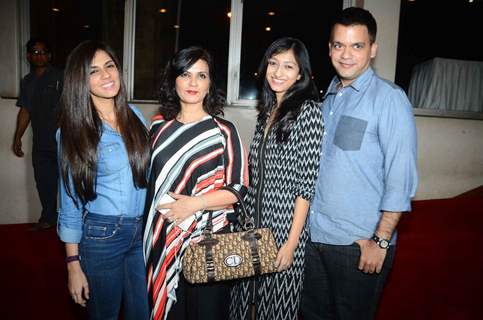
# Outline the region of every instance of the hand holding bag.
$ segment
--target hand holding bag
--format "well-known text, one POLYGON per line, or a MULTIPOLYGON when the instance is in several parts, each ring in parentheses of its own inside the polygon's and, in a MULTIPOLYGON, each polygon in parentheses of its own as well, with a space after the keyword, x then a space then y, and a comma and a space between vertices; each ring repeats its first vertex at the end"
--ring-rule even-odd
POLYGON ((203 240, 189 245, 184 255, 182 263, 184 276, 189 283, 205 283, 249 277, 269 273, 276 272, 275 262, 278 250, 273 234, 269 228, 263 228, 255 229, 253 218, 249 217, 242 198, 237 190, 228 186, 219 189, 232 192, 238 198, 238 206, 241 215, 242 226, 244 231, 231 233, 213 234, 212 229, 212 211, 209 212, 207 224, 203 232, 203 240))

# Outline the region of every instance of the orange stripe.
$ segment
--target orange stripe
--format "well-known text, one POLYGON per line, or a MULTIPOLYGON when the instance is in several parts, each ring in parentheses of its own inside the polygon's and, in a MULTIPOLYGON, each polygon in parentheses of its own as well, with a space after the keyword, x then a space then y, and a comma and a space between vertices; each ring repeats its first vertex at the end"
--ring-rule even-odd
POLYGON ((160 217, 159 215, 158 220, 154 229, 153 235, 152 246, 156 243, 159 237, 160 233, 161 230, 164 223, 164 219, 161 215, 160 217))
POLYGON ((149 293, 152 283, 151 284, 152 279, 153 271, 152 265, 150 265, 148 271, 147 284, 148 286, 147 289, 149 293))
POLYGON ((216 170, 215 173, 204 180, 200 181, 195 187, 194 189, 196 194, 201 190, 202 190, 205 188, 215 184, 216 180, 224 180, 224 170, 216 170))
POLYGON ((231 184, 232 180, 232 173, 234 164, 233 153, 232 133, 230 129, 226 126, 215 120, 218 124, 220 128, 222 128, 225 132, 227 136, 227 142, 228 160, 228 164, 226 167, 226 173, 227 171, 226 178, 226 183, 227 185, 231 184))
POLYGON ((181 229, 180 228, 175 226, 171 230, 168 234, 166 239, 165 246, 166 248, 170 246, 173 240, 174 241, 180 233, 181 229))
POLYGON ((161 298, 161 303, 158 305, 161 306, 157 309, 155 314, 154 317, 155 320, 160 320, 163 318, 165 310, 167 298, 167 290, 164 290, 163 294, 161 298))
POLYGON ((174 192, 175 193, 179 194, 181 190, 183 190, 187 182, 191 176, 191 175, 196 168, 214 158, 223 153, 223 148, 219 148, 202 157, 192 162, 188 168, 186 170, 182 180, 181 181, 174 192))
POLYGON ((153 300, 156 300, 163 283, 165 282, 166 274, 166 265, 163 263, 161 266, 160 272, 156 278, 155 279, 154 283, 153 296, 153 300))
POLYGON ((172 120, 168 122, 157 132, 156 136, 153 140, 151 148, 154 149, 154 147, 158 139, 162 132, 163 132, 172 124, 174 120, 172 120))

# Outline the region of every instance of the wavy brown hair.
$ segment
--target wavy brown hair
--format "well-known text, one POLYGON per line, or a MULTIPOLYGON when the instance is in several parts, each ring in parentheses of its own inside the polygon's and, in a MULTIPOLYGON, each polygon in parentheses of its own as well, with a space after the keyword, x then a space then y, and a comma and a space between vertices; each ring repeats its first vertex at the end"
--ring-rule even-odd
POLYGON ((139 188, 147 187, 146 175, 150 155, 147 128, 129 106, 127 102, 126 91, 119 62, 113 51, 105 43, 89 40, 81 43, 71 52, 67 60, 64 78, 64 85, 60 103, 60 111, 59 126, 61 131, 59 157, 61 174, 68 194, 76 201, 77 205, 82 205, 96 198, 95 186, 97 175, 97 163, 98 159, 97 150, 102 133, 102 122, 91 98, 89 83, 90 70, 92 61, 97 51, 104 51, 110 56, 119 71, 120 83, 120 90, 114 99, 115 111, 120 134, 126 147, 135 185, 139 188), (80 200, 79 204, 75 196, 80 200))

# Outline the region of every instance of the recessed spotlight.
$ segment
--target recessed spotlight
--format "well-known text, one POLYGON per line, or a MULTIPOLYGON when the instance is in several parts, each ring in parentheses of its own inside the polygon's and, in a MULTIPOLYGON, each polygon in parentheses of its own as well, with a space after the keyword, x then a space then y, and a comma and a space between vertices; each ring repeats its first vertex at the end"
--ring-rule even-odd
POLYGON ((168 10, 164 8, 160 8, 159 11, 161 13, 166 13, 167 11, 168 10))
POLYGON ((271 32, 271 27, 267 26, 266 28, 265 26, 265 31, 269 32, 270 30, 271 32))
POLYGON ((267 14, 270 16, 274 16, 275 14, 275 12, 273 11, 269 11, 267 14))
POLYGON ((227 15, 228 18, 231 18, 232 17, 232 13, 230 12, 228 12, 227 15))

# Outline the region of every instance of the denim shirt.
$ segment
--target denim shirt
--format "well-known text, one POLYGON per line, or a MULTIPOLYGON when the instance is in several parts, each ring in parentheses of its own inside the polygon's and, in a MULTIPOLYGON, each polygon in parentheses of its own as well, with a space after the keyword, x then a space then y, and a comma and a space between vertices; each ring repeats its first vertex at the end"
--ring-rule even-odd
MULTIPOLYGON (((134 185, 133 178, 126 148, 121 135, 107 124, 103 122, 102 132, 98 147, 97 156, 98 160, 97 167, 97 176, 95 190, 97 197, 93 200, 88 202, 84 207, 87 212, 111 216, 120 216, 137 217, 143 214, 146 193, 146 189, 139 189, 134 185)), ((58 233, 61 240, 68 243, 79 243, 82 236, 83 214, 84 211, 81 205, 77 206, 75 201, 68 195, 61 175, 60 174, 59 185, 59 200, 60 198, 58 225, 58 233)), ((129 106, 141 120, 145 125, 145 121, 139 110, 133 106, 129 106)), ((57 130, 56 135, 58 150, 60 150, 60 130, 57 130)), ((70 184, 72 187, 72 180, 70 184)))
POLYGON ((406 212, 411 208, 410 202, 415 193, 418 180, 416 164, 416 130, 412 107, 404 92, 394 84, 380 78, 370 67, 349 86, 338 89, 339 82, 337 78, 332 81, 322 105, 325 125, 321 156, 320 168, 315 195, 309 214, 311 241, 336 245, 348 245, 359 239, 367 239, 371 237, 377 226, 383 211, 406 212))

